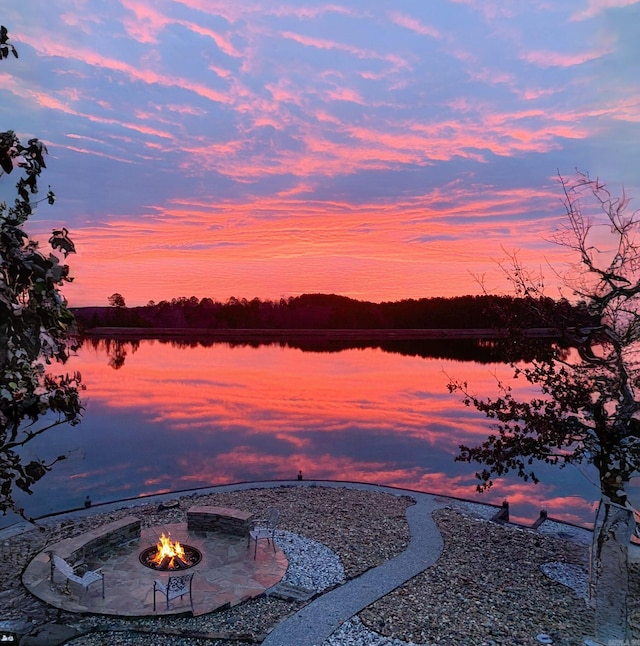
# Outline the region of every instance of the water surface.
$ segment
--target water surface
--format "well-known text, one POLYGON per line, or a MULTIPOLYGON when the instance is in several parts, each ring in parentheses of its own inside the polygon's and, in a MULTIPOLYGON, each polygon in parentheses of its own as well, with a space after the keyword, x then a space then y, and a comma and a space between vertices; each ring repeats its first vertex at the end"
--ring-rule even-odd
POLYGON ((86 412, 80 426, 55 429, 33 443, 28 454, 47 459, 64 452, 70 456, 34 487, 34 496, 21 498, 28 513, 37 516, 82 505, 87 495, 94 503, 154 493, 244 481, 295 478, 300 470, 305 479, 328 479, 370 482, 444 494, 499 504, 508 498, 514 519, 532 521, 544 507, 550 515, 583 525, 591 524, 597 491, 591 473, 542 465, 538 471, 542 481, 538 486, 510 477, 498 482, 490 493, 475 494, 475 466, 454 461, 459 443, 476 444, 491 430, 487 420, 447 391, 449 376, 467 380, 478 393, 495 393, 496 378, 509 373, 504 365, 480 357, 479 361, 446 358, 466 354, 443 350, 439 358, 385 351, 380 348, 356 348, 319 352, 277 345, 233 346, 227 343, 181 344, 151 339, 133 343, 86 343, 67 368, 81 370, 85 387, 86 412))

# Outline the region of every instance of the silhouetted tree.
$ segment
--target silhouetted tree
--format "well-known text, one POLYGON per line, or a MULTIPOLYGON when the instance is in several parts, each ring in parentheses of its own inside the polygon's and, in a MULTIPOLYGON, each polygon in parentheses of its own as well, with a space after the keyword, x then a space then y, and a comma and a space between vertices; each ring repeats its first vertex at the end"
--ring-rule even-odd
MULTIPOLYGON (((514 378, 522 378, 539 389, 539 396, 523 400, 515 396, 509 383, 501 383, 499 397, 484 399, 473 395, 465 382, 451 381, 449 390, 463 394, 465 404, 476 407, 494 421, 495 432, 477 447, 461 446, 460 460, 484 464, 484 469, 477 474, 480 490, 490 487, 493 479, 513 471, 526 480, 538 481, 534 468, 535 462, 564 465, 585 462, 593 464, 598 471, 601 497, 595 523, 590 568, 590 598, 596 613, 596 639, 602 643, 631 643, 627 612, 628 576, 628 546, 635 525, 633 512, 625 489, 631 477, 640 473, 640 403, 636 394, 640 383, 639 343, 640 339, 640 218, 638 212, 628 212, 629 201, 625 195, 615 199, 600 181, 581 173, 573 184, 560 177, 567 220, 556 241, 575 253, 577 259, 563 279, 580 301, 590 321, 587 325, 563 329, 564 339, 575 351, 569 355, 559 347, 525 367, 513 362, 514 378), (592 207, 597 207, 601 219, 590 217, 592 207)), ((545 286, 539 276, 530 275, 514 255, 504 267, 518 294, 530 299, 531 305, 539 301, 545 286)), ((521 332, 511 320, 513 337, 522 342, 521 332)))
MULTIPOLYGON (((42 460, 35 460, 23 465, 19 449, 46 430, 66 422, 73 424, 79 423, 82 410, 79 394, 80 374, 53 375, 47 372, 47 366, 54 362, 65 363, 69 355, 77 346, 74 336, 74 319, 60 290, 61 285, 70 280, 68 266, 61 263, 55 254, 40 252, 38 242, 30 238, 23 228, 38 202, 31 198, 38 193, 38 180, 45 165, 46 147, 37 139, 30 139, 25 147, 13 131, 0 132, 0 176, 17 171, 19 176, 16 186, 17 194, 13 204, 0 203, 0 509, 4 513, 11 510, 24 515, 24 511, 16 506, 14 496, 16 488, 31 494, 31 488, 62 456, 48 464, 42 460)), ((54 251, 64 257, 76 251, 66 229, 54 230, 49 242, 54 251)), ((5 59, 11 51, 17 58, 15 48, 9 44, 7 30, 3 25, 0 29, 0 59, 5 59)), ((50 188, 43 200, 53 205, 55 197, 50 188)))
POLYGON ((115 293, 108 297, 108 302, 111 307, 120 308, 126 308, 125 298, 119 293, 115 293))

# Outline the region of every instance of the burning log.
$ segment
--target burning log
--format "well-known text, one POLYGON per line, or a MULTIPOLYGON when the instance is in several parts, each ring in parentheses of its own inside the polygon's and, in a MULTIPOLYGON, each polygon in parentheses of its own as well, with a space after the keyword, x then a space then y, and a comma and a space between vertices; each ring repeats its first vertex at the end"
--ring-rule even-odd
POLYGON ((178 541, 172 542, 169 536, 165 536, 163 532, 156 547, 143 550, 140 555, 140 561, 149 568, 163 571, 180 570, 189 568, 200 562, 201 558, 201 553, 195 548, 191 546, 182 546, 178 541))

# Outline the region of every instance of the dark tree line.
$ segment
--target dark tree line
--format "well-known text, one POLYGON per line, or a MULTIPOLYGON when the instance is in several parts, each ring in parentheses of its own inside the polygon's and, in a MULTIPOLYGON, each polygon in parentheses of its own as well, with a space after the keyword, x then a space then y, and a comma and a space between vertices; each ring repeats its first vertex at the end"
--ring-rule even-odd
POLYGON ((210 298, 182 297, 138 307, 104 307, 82 308, 73 311, 82 328, 111 327, 226 329, 494 329, 503 327, 503 318, 496 316, 496 312, 508 310, 512 321, 517 322, 518 327, 546 327, 550 320, 560 329, 584 324, 589 319, 584 307, 572 305, 564 299, 557 301, 550 298, 521 298, 488 295, 445 298, 408 299, 392 302, 374 303, 331 294, 306 294, 277 301, 255 299, 249 300, 232 297, 223 303, 210 298))

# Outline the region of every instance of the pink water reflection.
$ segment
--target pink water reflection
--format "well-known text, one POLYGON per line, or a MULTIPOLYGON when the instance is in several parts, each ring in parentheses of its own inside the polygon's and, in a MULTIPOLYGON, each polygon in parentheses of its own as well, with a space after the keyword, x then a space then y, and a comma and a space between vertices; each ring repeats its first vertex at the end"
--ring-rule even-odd
POLYGON ((354 349, 333 353, 315 353, 277 346, 234 347, 224 344, 181 348, 164 342, 148 340, 135 348, 125 344, 126 357, 118 370, 110 367, 105 347, 85 345, 74 362, 87 386, 87 414, 77 434, 86 456, 64 480, 76 499, 88 495, 97 500, 248 480, 291 479, 301 470, 305 478, 362 481, 409 488, 499 504, 506 498, 511 502, 512 518, 531 521, 543 507, 553 516, 581 524, 592 523, 593 501, 597 493, 576 470, 541 469, 543 484, 536 486, 511 478, 498 483, 490 493, 476 497, 473 466, 453 462, 459 443, 476 443, 489 432, 488 421, 446 391, 449 376, 467 379, 478 392, 494 392, 496 375, 504 373, 504 366, 406 356, 375 349, 354 349))

